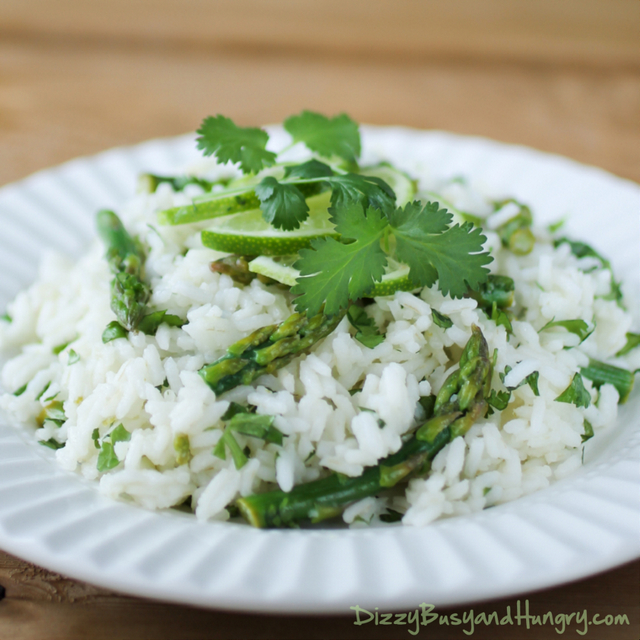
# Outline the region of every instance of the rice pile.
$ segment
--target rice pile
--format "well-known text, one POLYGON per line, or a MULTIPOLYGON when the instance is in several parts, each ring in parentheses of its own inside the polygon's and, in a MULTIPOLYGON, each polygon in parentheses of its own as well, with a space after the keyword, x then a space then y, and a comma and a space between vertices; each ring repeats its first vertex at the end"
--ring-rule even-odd
MULTIPOLYGON (((97 481, 101 492, 114 498, 130 500, 150 510, 177 506, 190 497, 198 520, 224 520, 230 517, 225 507, 236 498, 278 486, 284 491, 333 470, 353 477, 401 447, 403 434, 413 431, 423 415, 419 398, 436 393, 452 370, 476 323, 497 355, 493 388, 515 387, 508 407, 477 422, 464 438, 457 438, 436 456, 429 478, 411 480, 405 495, 388 498, 367 498, 346 508, 343 518, 354 527, 380 523, 379 516, 389 508, 405 513, 403 523, 422 526, 442 516, 466 514, 537 491, 580 468, 586 419, 597 433, 616 423, 618 392, 609 384, 595 390, 588 379, 583 380, 592 400, 587 409, 555 401, 590 357, 607 361, 625 345, 632 318, 612 300, 603 299, 611 290, 611 273, 591 258, 576 259, 566 243, 555 249, 546 230, 538 230, 535 248, 528 256, 517 256, 503 248, 495 231, 484 229, 494 257, 492 272, 512 276, 517 292, 512 336, 481 312, 473 299, 449 299, 433 288, 379 298, 366 309, 386 335, 385 341, 371 350, 357 341, 347 318, 311 351, 274 374, 217 398, 197 373, 202 366, 222 356, 229 345, 258 328, 285 320, 294 310, 288 290, 255 280, 245 287, 209 268, 210 262, 224 255, 202 247, 196 225, 174 228, 156 226, 156 211, 186 203, 201 190, 193 185, 177 194, 165 183, 154 193, 138 195, 118 213, 132 235, 138 235, 147 248, 146 275, 152 286, 151 309, 164 309, 188 321, 182 328, 162 324, 154 337, 139 332, 103 345, 101 338, 105 326, 115 318, 109 307, 111 276, 99 242, 75 265, 61 255, 47 255, 42 262, 39 279, 8 306, 12 322, 0 321, 0 347, 9 357, 2 370, 0 406, 12 422, 34 427, 37 440, 64 443, 55 453, 59 466, 97 481), (286 436, 282 446, 237 434, 239 445, 250 450, 248 464, 237 470, 230 456, 224 461, 212 454, 224 427, 220 420, 232 401, 255 406, 258 414, 275 415, 275 426, 286 436), (96 437, 102 438, 121 423, 132 437, 113 446, 120 465, 105 473, 98 473, 96 437), (596 328, 581 345, 577 336, 560 327, 538 332, 550 320, 584 319, 596 328), (42 411, 54 399, 62 402, 66 421, 60 426, 49 421, 42 426, 42 411), (178 463, 174 442, 177 435, 187 435, 192 459, 178 463), (432 309, 449 317, 454 324, 445 330, 433 322, 432 309), (522 380, 539 371, 539 396, 522 380), (71 342, 57 354, 55 347, 71 342), (21 396, 13 392, 27 384, 21 396)), ((483 217, 493 210, 485 198, 458 181, 435 187, 454 204, 483 217)))

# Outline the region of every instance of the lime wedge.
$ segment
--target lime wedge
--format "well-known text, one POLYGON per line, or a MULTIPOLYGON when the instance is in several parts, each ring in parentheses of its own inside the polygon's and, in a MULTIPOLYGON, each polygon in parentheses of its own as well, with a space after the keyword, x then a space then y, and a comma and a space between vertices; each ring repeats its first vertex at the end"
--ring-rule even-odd
POLYGON ((278 256, 292 254, 309 245, 314 238, 330 236, 337 237, 329 217, 330 191, 306 199, 309 206, 309 216, 297 230, 283 231, 275 228, 265 221, 259 208, 218 219, 213 226, 202 232, 202 242, 204 246, 219 251, 243 255, 278 256))
MULTIPOLYGON (((296 285, 296 280, 299 276, 299 271, 292 266, 299 257, 296 255, 272 257, 262 255, 249 262, 249 270, 253 272, 270 278, 288 286, 296 285)), ((390 259, 387 269, 380 282, 376 283, 368 297, 376 297, 390 295, 397 291, 410 291, 417 288, 409 279, 409 267, 390 259)))
POLYGON ((270 278, 288 286, 295 286, 299 271, 291 265, 298 259, 298 255, 287 255, 271 257, 262 255, 249 262, 248 267, 251 272, 270 278))
POLYGON ((361 174, 380 178, 390 185, 396 194, 396 202, 397 206, 403 206, 415 199, 417 192, 417 181, 413 179, 406 173, 384 162, 377 165, 361 168, 361 174))

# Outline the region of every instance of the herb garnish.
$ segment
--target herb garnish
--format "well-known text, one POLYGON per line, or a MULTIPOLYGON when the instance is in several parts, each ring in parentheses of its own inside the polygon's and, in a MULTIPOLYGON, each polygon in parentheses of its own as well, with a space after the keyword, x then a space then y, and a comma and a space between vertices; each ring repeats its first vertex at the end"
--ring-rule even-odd
MULTIPOLYGON (((317 158, 295 165, 281 165, 284 176, 267 175, 255 187, 265 220, 278 229, 295 230, 308 216, 307 189, 315 186, 331 190, 331 220, 340 238, 323 237, 313 240, 310 248, 301 250, 299 259, 294 266, 301 273, 292 292, 298 296, 295 307, 311 316, 323 309, 325 314, 333 315, 347 308, 351 302, 367 295, 382 278, 390 258, 410 266, 409 279, 415 287, 431 286, 437 281, 442 293, 457 298, 486 281, 489 271, 484 267, 493 260, 483 248, 486 237, 470 223, 452 225, 452 214, 435 202, 411 202, 398 209, 393 189, 382 179, 348 171, 336 164, 336 158, 346 162, 350 170, 356 171, 361 146, 358 125, 344 114, 331 118, 307 110, 284 121, 284 129, 292 135, 293 144, 302 143, 326 163, 317 158)), ((260 129, 238 127, 229 119, 220 115, 204 119, 199 131, 198 148, 222 162, 236 162, 244 173, 256 173, 277 163, 277 154, 267 151, 268 133, 260 129)))

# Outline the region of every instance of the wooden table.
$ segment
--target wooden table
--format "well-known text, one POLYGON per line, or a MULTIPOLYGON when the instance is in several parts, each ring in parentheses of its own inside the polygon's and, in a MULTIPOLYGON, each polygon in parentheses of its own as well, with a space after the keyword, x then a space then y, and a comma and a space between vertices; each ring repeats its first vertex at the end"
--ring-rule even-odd
MULTIPOLYGON (((224 0, 156 0, 105 0, 95 4, 76 0, 4 0, 0 5, 0 184, 19 179, 36 170, 101 149, 194 130, 204 115, 222 113, 247 126, 275 122, 306 107, 330 114, 345 111, 361 122, 443 129, 528 145, 595 165, 640 182, 640 51, 637 35, 640 24, 640 4, 635 0, 539 0, 535 3, 514 3, 509 0, 398 1, 224 0)), ((304 617, 263 616, 200 610, 117 595, 46 571, 0 552, 0 583, 7 592, 0 604, 0 640, 98 639, 103 638, 377 638, 408 637, 406 627, 354 626, 354 616, 304 617)), ((575 584, 474 606, 474 612, 500 613, 528 600, 532 612, 627 615, 629 625, 589 627, 587 638, 639 640, 640 634, 640 560, 575 584)), ((562 635, 549 625, 542 627, 475 627, 474 638, 554 638, 562 635)), ((422 636, 463 639, 465 626, 421 629, 422 636)), ((472 606, 455 609, 462 616, 472 606)), ((564 633, 576 634, 575 625, 564 633)))

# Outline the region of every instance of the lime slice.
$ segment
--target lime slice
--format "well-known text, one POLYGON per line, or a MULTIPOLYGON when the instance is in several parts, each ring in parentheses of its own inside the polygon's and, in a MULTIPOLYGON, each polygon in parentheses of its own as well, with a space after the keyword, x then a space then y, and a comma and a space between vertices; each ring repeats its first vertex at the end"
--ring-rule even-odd
POLYGON ((249 262, 248 267, 251 272, 270 278, 288 286, 294 286, 299 273, 292 265, 298 259, 298 255, 284 255, 274 257, 264 256, 260 256, 249 262))
MULTIPOLYGON (((288 286, 294 286, 299 275, 299 271, 292 266, 299 257, 296 255, 275 257, 261 256, 253 260, 249 264, 250 271, 270 278, 288 286)), ((397 291, 410 291, 417 288, 409 279, 409 267, 390 259, 387 269, 380 282, 376 283, 368 297, 376 297, 390 295, 397 291)))
POLYGON ((243 255, 278 256, 292 254, 309 245, 314 238, 330 236, 337 237, 329 217, 330 192, 325 192, 307 199, 310 211, 309 216, 298 229, 290 231, 278 230, 265 221, 260 208, 224 217, 216 221, 215 225, 202 232, 202 243, 207 247, 219 251, 243 255))
POLYGON ((380 178, 392 187, 396 195, 396 202, 397 206, 403 206, 409 202, 413 201, 417 193, 417 181, 413 179, 406 173, 384 162, 374 166, 366 167, 361 168, 361 174, 380 178))
POLYGON ((158 214, 158 223, 164 225, 178 225, 192 223, 255 209, 260 206, 260 202, 253 189, 248 186, 231 190, 227 189, 198 199, 193 200, 190 204, 161 211, 158 214))

